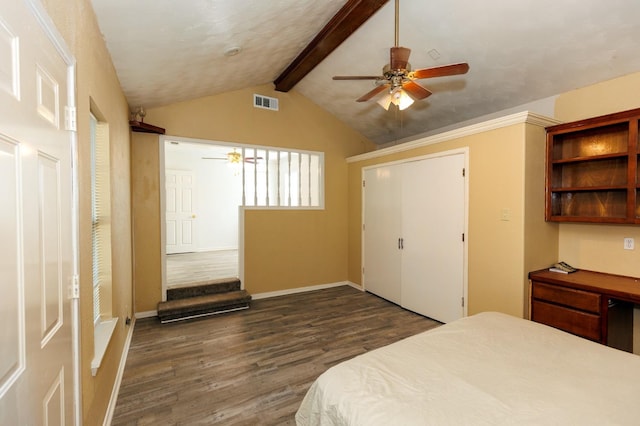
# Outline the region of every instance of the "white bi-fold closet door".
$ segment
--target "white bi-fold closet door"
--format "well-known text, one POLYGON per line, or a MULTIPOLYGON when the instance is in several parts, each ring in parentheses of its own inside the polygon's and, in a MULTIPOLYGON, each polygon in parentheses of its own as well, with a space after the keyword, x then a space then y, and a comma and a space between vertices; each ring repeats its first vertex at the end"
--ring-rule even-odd
POLYGON ((449 322, 464 316, 464 240, 466 203, 465 188, 465 153, 457 152, 451 154, 366 169, 364 173, 363 281, 365 289, 415 312, 443 322, 449 322))

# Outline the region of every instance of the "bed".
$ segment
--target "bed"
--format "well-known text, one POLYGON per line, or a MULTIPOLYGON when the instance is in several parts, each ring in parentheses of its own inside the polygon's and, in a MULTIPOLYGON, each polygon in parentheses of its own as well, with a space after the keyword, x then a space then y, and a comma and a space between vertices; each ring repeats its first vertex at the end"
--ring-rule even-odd
POLYGON ((640 425, 640 357, 595 343, 540 324, 491 311, 464 318, 356 357, 330 368, 313 383, 296 413, 296 422, 298 426, 365 425, 542 425, 640 425))

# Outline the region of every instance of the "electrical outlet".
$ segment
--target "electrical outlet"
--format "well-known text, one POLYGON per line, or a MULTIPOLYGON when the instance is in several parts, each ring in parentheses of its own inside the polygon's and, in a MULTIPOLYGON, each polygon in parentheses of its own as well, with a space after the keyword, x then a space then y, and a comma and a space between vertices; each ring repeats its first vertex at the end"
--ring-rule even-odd
POLYGON ((507 208, 503 208, 501 211, 501 221, 510 221, 511 217, 511 210, 507 208))
POLYGON ((624 249, 627 250, 634 250, 634 238, 633 238, 628 237, 624 238, 624 249))

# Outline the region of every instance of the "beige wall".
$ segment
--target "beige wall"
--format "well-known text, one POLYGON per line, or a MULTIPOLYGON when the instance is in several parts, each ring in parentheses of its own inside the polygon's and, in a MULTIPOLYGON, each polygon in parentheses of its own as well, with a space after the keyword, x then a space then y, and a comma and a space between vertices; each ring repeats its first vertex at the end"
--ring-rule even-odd
POLYGON ((162 269, 161 258, 158 251, 160 246, 161 237, 160 216, 160 191, 159 136, 154 134, 140 133, 132 133, 131 156, 132 168, 131 172, 133 231, 134 273, 134 285, 135 289, 134 302, 135 312, 142 312, 155 311, 161 298, 162 269))
POLYGON ((350 255, 349 280, 361 284, 361 179, 363 167, 469 146, 469 171, 468 288, 468 314, 491 310, 499 311, 518 316, 525 316, 526 282, 526 268, 541 268, 547 265, 554 254, 549 255, 548 251, 526 251, 528 234, 543 228, 539 242, 548 247, 555 247, 556 238, 551 226, 541 221, 531 221, 525 213, 525 208, 534 203, 544 219, 543 209, 524 192, 526 186, 539 185, 544 192, 544 129, 523 123, 484 132, 377 158, 349 163, 349 173, 350 204, 354 209, 349 215, 349 229, 350 255), (510 209, 510 221, 501 221, 502 209, 510 209), (533 157, 526 160, 526 151, 533 157), (525 219, 529 221, 525 233, 525 219))
MULTIPOLYGON (((557 223, 545 223, 545 183, 546 130, 540 126, 527 126, 525 137, 525 172, 524 189, 525 196, 524 203, 524 233, 525 237, 524 252, 524 272, 523 281, 526 285, 524 294, 528 296, 528 272, 544 268, 558 260, 558 235, 559 229, 557 223)), ((525 316, 528 317, 529 311, 529 300, 527 296, 523 301, 525 316)))
POLYGON ((76 58, 78 130, 80 229, 79 236, 81 300, 81 360, 83 415, 86 424, 101 424, 109 402, 128 329, 125 323, 125 318, 132 315, 132 269, 130 195, 129 171, 130 167, 128 113, 128 107, 100 32, 89 0, 44 0, 44 5, 76 58), (111 151, 112 226, 113 304, 113 315, 119 317, 115 332, 96 377, 91 376, 91 363, 93 351, 91 229, 89 117, 90 99, 99 110, 101 117, 109 124, 111 151))
MULTIPOLYGON (((147 110, 145 121, 164 128, 167 135, 236 143, 321 151, 325 153, 325 210, 246 210, 244 220, 245 288, 252 294, 279 291, 307 286, 345 281, 347 277, 348 259, 348 198, 346 158, 373 149, 373 144, 333 116, 294 91, 287 93, 275 92, 270 84, 147 110), (276 112, 253 107, 253 93, 279 98, 280 111, 276 112)), ((148 141, 137 145, 138 136, 134 138, 133 194, 135 231, 142 222, 148 228, 159 221, 159 210, 139 211, 136 206, 154 197, 143 191, 156 191, 157 171, 152 163, 158 162, 157 147, 148 141)), ((161 282, 156 279, 161 250, 159 242, 146 240, 143 248, 136 241, 136 312, 155 310, 161 294, 161 282), (144 256, 145 269, 137 271, 144 256)))
MULTIPOLYGON (((640 277, 640 226, 581 224, 560 224, 559 253, 560 258, 572 265, 582 269, 588 269, 603 272, 640 277), (635 237, 636 249, 632 251, 622 249, 624 237, 635 237)), ((640 72, 561 94, 556 101, 556 118, 567 122, 640 107, 640 72)))

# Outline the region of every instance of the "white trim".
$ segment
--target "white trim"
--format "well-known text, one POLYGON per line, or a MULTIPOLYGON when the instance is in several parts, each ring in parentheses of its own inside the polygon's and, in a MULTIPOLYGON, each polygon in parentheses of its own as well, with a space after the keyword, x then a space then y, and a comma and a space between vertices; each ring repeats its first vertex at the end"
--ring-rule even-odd
POLYGON ((348 281, 347 280, 346 285, 347 285, 355 289, 360 291, 365 292, 365 291, 364 287, 355 283, 348 281))
POLYGON ((91 362, 91 370, 92 376, 96 376, 100 365, 115 329, 115 327, 118 321, 118 317, 116 317, 98 321, 94 327, 94 357, 91 362))
MULTIPOLYGON (((464 227, 463 231, 464 235, 463 260, 463 295, 464 301, 463 312, 463 316, 468 316, 468 275, 469 219, 469 183, 470 179, 469 146, 449 150, 393 161, 366 166, 361 168, 361 182, 365 181, 365 171, 381 167, 388 167, 394 165, 434 158, 456 155, 464 155, 464 167, 465 171, 464 182, 464 227)), ((360 225, 361 239, 361 266, 360 270, 362 286, 362 291, 366 291, 363 265, 365 257, 364 231, 362 227, 365 221, 365 211, 364 207, 365 197, 365 187, 361 185, 361 221, 360 225)))
MULTIPOLYGON (((411 162, 448 156, 462 154, 468 157, 469 151, 469 147, 465 146, 465 147, 456 148, 449 150, 443 151, 397 160, 382 163, 378 163, 367 166, 362 167, 363 172, 361 175, 361 180, 364 180, 364 171, 381 167, 387 167, 400 164, 411 162)), ((465 167, 468 167, 468 165, 465 161, 465 167)))
MULTIPOLYGON (((76 108, 76 59, 40 0, 25 0, 25 2, 49 40, 50 40, 67 65, 67 92, 66 107, 76 108)), ((79 298, 70 299, 72 335, 71 339, 72 351, 73 387, 72 391, 74 403, 73 412, 74 424, 79 426, 83 424, 82 411, 81 353, 80 342, 80 309, 79 298)), ((79 220, 78 159, 78 152, 77 131, 70 131, 70 136, 72 147, 72 234, 73 270, 74 276, 79 276, 79 220)))
POLYGON ((244 241, 245 237, 244 231, 245 219, 245 207, 240 205, 238 208, 238 249, 238 277, 240 281, 241 285, 240 289, 243 290, 245 289, 244 278, 244 267, 245 263, 244 252, 245 245, 244 241))
POLYGON ((150 311, 136 312, 134 316, 137 319, 149 318, 158 316, 157 311, 158 310, 154 310, 150 311))
MULTIPOLYGON (((288 209, 303 210, 324 210, 326 205, 325 201, 325 196, 326 192, 325 187, 326 164, 324 151, 317 151, 262 145, 256 145, 237 142, 221 141, 210 139, 203 139, 178 136, 164 135, 160 135, 159 139, 162 145, 161 152, 162 159, 161 168, 165 167, 164 158, 164 144, 167 142, 180 142, 204 145, 225 146, 235 149, 242 149, 241 154, 245 157, 245 150, 263 150, 267 152, 272 151, 301 154, 314 155, 319 157, 321 166, 318 172, 319 191, 318 195, 319 201, 319 206, 273 206, 269 205, 265 206, 244 206, 249 208, 265 210, 269 209, 274 210, 284 210, 288 209)), ((247 204, 244 195, 244 180, 243 182, 243 194, 242 205, 247 204)), ((245 169, 243 165, 242 170, 242 175, 245 176, 245 169)), ((254 169, 254 178, 256 172, 254 169)))
POLYGON ((347 163, 351 163, 366 160, 377 158, 391 154, 402 152, 459 138, 471 135, 485 132, 513 125, 525 123, 534 125, 544 127, 561 123, 561 121, 528 111, 524 111, 480 123, 467 126, 461 128, 422 138, 390 147, 346 158, 347 163))
POLYGON ((108 426, 111 424, 115 410, 118 396, 123 376, 126 363, 135 325, 135 318, 133 318, 126 337, 115 381, 112 390, 111 395, 103 423, 103 426, 108 426))
POLYGON ((295 294, 325 289, 348 285, 361 290, 361 287, 347 281, 341 281, 343 282, 330 283, 304 287, 300 287, 291 289, 282 290, 270 292, 260 293, 252 295, 252 300, 256 300, 287 295, 295 294))
MULTIPOLYGON (((166 249, 166 200, 165 149, 165 143, 162 137, 159 137, 158 145, 159 153, 159 180, 160 184, 159 191, 160 213, 160 233, 161 243, 160 241, 161 253, 161 301, 163 302, 167 301, 167 291, 168 287, 166 269, 166 258, 167 254, 166 249)), ((142 318, 139 315, 138 318, 142 318)))
POLYGON ((230 246, 228 247, 224 247, 198 248, 193 251, 195 252, 208 252, 221 251, 238 250, 238 246, 230 246))
MULTIPOLYGON (((66 64, 71 67, 75 67, 76 62, 74 57, 67 45, 64 39, 57 29, 54 23, 39 0, 25 0, 41 27, 58 52, 63 58, 66 64)), ((75 87, 69 89, 69 94, 75 93, 75 87)))

